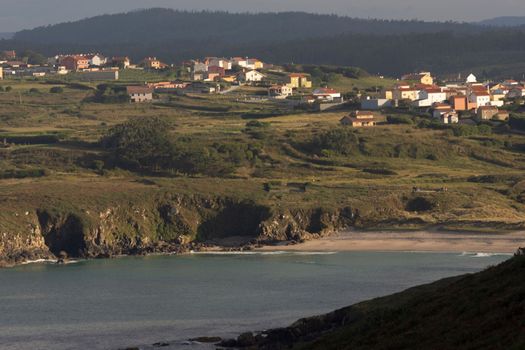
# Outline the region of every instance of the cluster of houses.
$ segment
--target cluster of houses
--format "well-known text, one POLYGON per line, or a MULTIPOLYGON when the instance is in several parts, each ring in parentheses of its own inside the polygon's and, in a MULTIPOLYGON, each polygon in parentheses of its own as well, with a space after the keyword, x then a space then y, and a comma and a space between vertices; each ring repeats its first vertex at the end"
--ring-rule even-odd
POLYGON ((433 117, 446 124, 456 123, 460 121, 459 115, 464 112, 475 114, 478 120, 506 120, 510 117, 508 113, 499 109, 510 99, 525 96, 525 87, 517 81, 509 80, 499 83, 486 84, 478 82, 476 77, 471 73, 464 82, 450 82, 440 85, 436 84, 430 72, 420 72, 422 73, 410 74, 402 77, 401 81, 393 88, 384 90, 379 98, 373 98, 367 97, 362 100, 361 107, 366 110, 377 110, 385 108, 408 107, 417 110, 428 110, 433 117))
MULTIPOLYGON (((460 114, 476 115, 478 120, 508 120, 509 113, 501 109, 505 104, 517 98, 525 97, 525 85, 513 80, 487 84, 478 82, 476 77, 472 73, 463 81, 437 84, 429 71, 404 75, 393 88, 383 90, 380 96, 368 96, 361 99, 361 111, 345 117, 341 122, 355 126, 374 126, 378 120, 369 111, 391 108, 407 108, 418 111, 427 111, 431 116, 445 124, 453 124, 461 121, 460 114)), ((321 111, 325 108, 337 107, 345 102, 340 92, 328 87, 321 87, 314 89, 311 76, 305 73, 285 73, 279 68, 255 58, 241 57, 208 57, 182 62, 182 69, 189 78, 189 81, 159 82, 127 87, 128 94, 132 102, 147 102, 153 100, 154 93, 166 92, 179 94, 194 93, 219 93, 225 84, 250 85, 266 88, 268 99, 290 103, 316 105, 321 111)), ((154 57, 146 57, 137 64, 133 64, 128 56, 106 57, 98 53, 89 53, 57 55, 48 59, 46 64, 32 65, 18 57, 16 51, 2 51, 0 55, 0 80, 5 76, 26 76, 39 77, 53 74, 64 75, 74 71, 79 80, 96 81, 119 80, 119 70, 131 69, 163 70, 171 66, 154 57)))
POLYGON ((117 56, 109 58, 97 53, 61 54, 47 59, 47 62, 42 64, 31 64, 17 56, 16 51, 4 51, 0 53, 0 79, 6 76, 31 77, 41 77, 49 75, 65 75, 72 72, 76 73, 81 80, 119 80, 119 69, 142 69, 161 70, 170 66, 162 62, 155 57, 146 57, 137 64, 132 64, 130 58, 125 56, 121 57, 117 56))

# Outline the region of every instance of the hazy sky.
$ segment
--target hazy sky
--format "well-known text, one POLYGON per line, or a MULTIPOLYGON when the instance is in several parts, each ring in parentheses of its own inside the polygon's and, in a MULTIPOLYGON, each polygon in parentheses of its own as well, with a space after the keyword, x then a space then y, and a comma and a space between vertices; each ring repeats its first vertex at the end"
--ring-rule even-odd
POLYGON ((376 18, 473 21, 498 16, 511 15, 516 16, 525 15, 525 0, 363 0, 0 0, 0 32, 10 32, 42 25, 51 24, 83 18, 106 13, 114 13, 141 8, 158 7, 168 7, 182 9, 205 9, 235 11, 286 11, 290 10, 347 15, 354 17, 376 18))

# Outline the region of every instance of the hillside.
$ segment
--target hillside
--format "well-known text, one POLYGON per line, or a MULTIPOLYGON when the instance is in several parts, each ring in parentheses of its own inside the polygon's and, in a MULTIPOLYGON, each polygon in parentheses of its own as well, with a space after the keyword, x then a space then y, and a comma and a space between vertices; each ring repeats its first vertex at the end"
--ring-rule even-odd
POLYGON ((0 33, 0 40, 5 39, 11 39, 14 35, 14 33, 0 33))
MULTIPOLYGON (((0 141, 0 264, 9 265, 40 258, 51 258, 63 251, 72 257, 104 257, 133 254, 190 250, 210 239, 242 236, 246 243, 297 241, 319 237, 345 227, 360 229, 406 229, 436 227, 452 230, 489 231, 522 230, 525 226, 525 135, 515 132, 505 124, 448 127, 432 123, 428 115, 389 110, 381 118, 390 116, 393 123, 362 129, 343 128, 338 121, 351 110, 350 106, 338 111, 319 113, 290 109, 271 101, 254 101, 246 96, 256 97, 266 93, 266 88, 246 86, 225 95, 190 94, 184 97, 162 92, 154 103, 132 104, 117 98, 126 85, 144 81, 165 81, 171 72, 136 72, 127 69, 117 85, 80 83, 76 81, 22 80, 7 79, 1 82, 0 141)), ((330 73, 332 83, 343 91, 363 91, 375 85, 391 86, 395 81, 366 76, 350 78, 330 73)))
POLYGON ((475 72, 490 78, 500 77, 504 71, 509 76, 521 77, 523 70, 522 60, 525 50, 525 35, 520 28, 503 28, 462 23, 360 19, 330 15, 317 15, 298 12, 247 14, 234 14, 223 12, 184 12, 165 9, 151 9, 120 14, 99 16, 78 21, 37 28, 16 33, 13 40, 0 41, 0 49, 12 49, 23 50, 29 48, 47 55, 54 55, 61 52, 101 52, 107 55, 127 55, 136 61, 148 56, 156 56, 167 62, 174 62, 206 56, 255 56, 268 62, 281 64, 290 62, 352 66, 359 66, 371 72, 394 76, 417 70, 431 70, 437 73, 475 72))
POLYGON ((502 16, 484 20, 476 23, 476 24, 491 26, 509 27, 520 26, 524 26, 525 24, 525 16, 502 16))
POLYGON ((456 350, 465 349, 516 350, 525 348, 525 256, 517 256, 500 265, 475 274, 445 279, 431 284, 413 288, 397 294, 361 303, 321 316, 299 320, 288 328, 265 331, 266 337, 255 337, 250 334, 244 334, 236 341, 224 342, 239 348, 262 349, 346 349, 359 350, 400 349, 409 350, 424 349, 433 350, 452 349, 456 350))
POLYGON ((74 22, 65 23, 18 32, 14 38, 21 41, 34 42, 41 41, 50 44, 82 43, 88 45, 96 44, 133 43, 146 41, 150 44, 181 41, 191 42, 196 41, 212 41, 219 40, 225 43, 237 43, 270 42, 309 38, 334 36, 347 33, 380 35, 391 34, 424 33, 445 31, 465 32, 480 32, 482 28, 467 24, 413 21, 397 21, 349 18, 332 15, 322 15, 297 12, 246 14, 238 14, 223 12, 189 12, 155 8, 147 10, 137 11, 120 14, 99 16, 74 22))

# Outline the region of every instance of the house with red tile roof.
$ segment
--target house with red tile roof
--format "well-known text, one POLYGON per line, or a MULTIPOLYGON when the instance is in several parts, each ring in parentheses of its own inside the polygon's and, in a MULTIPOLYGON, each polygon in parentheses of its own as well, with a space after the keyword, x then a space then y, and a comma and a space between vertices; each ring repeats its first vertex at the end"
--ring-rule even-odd
POLYGON ((148 102, 153 100, 153 94, 154 90, 152 87, 144 86, 126 86, 127 93, 130 97, 130 101, 135 103, 148 102))

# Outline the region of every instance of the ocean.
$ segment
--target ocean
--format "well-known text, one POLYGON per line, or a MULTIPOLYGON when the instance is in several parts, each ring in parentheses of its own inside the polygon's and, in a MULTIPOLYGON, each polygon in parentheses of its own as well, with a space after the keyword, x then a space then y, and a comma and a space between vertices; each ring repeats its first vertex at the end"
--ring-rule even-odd
POLYGON ((175 256, 128 257, 116 259, 80 261, 64 265, 46 263, 30 264, 9 269, 0 269, 0 350, 51 349, 117 349, 143 345, 145 349, 151 348, 151 344, 164 341, 173 342, 172 348, 200 348, 198 344, 182 345, 190 337, 209 336, 233 337, 245 331, 256 331, 287 325, 299 318, 324 313, 368 299, 389 294, 445 277, 475 272, 508 259, 509 255, 498 254, 401 252, 268 252, 264 253, 246 253, 198 254, 175 256))

